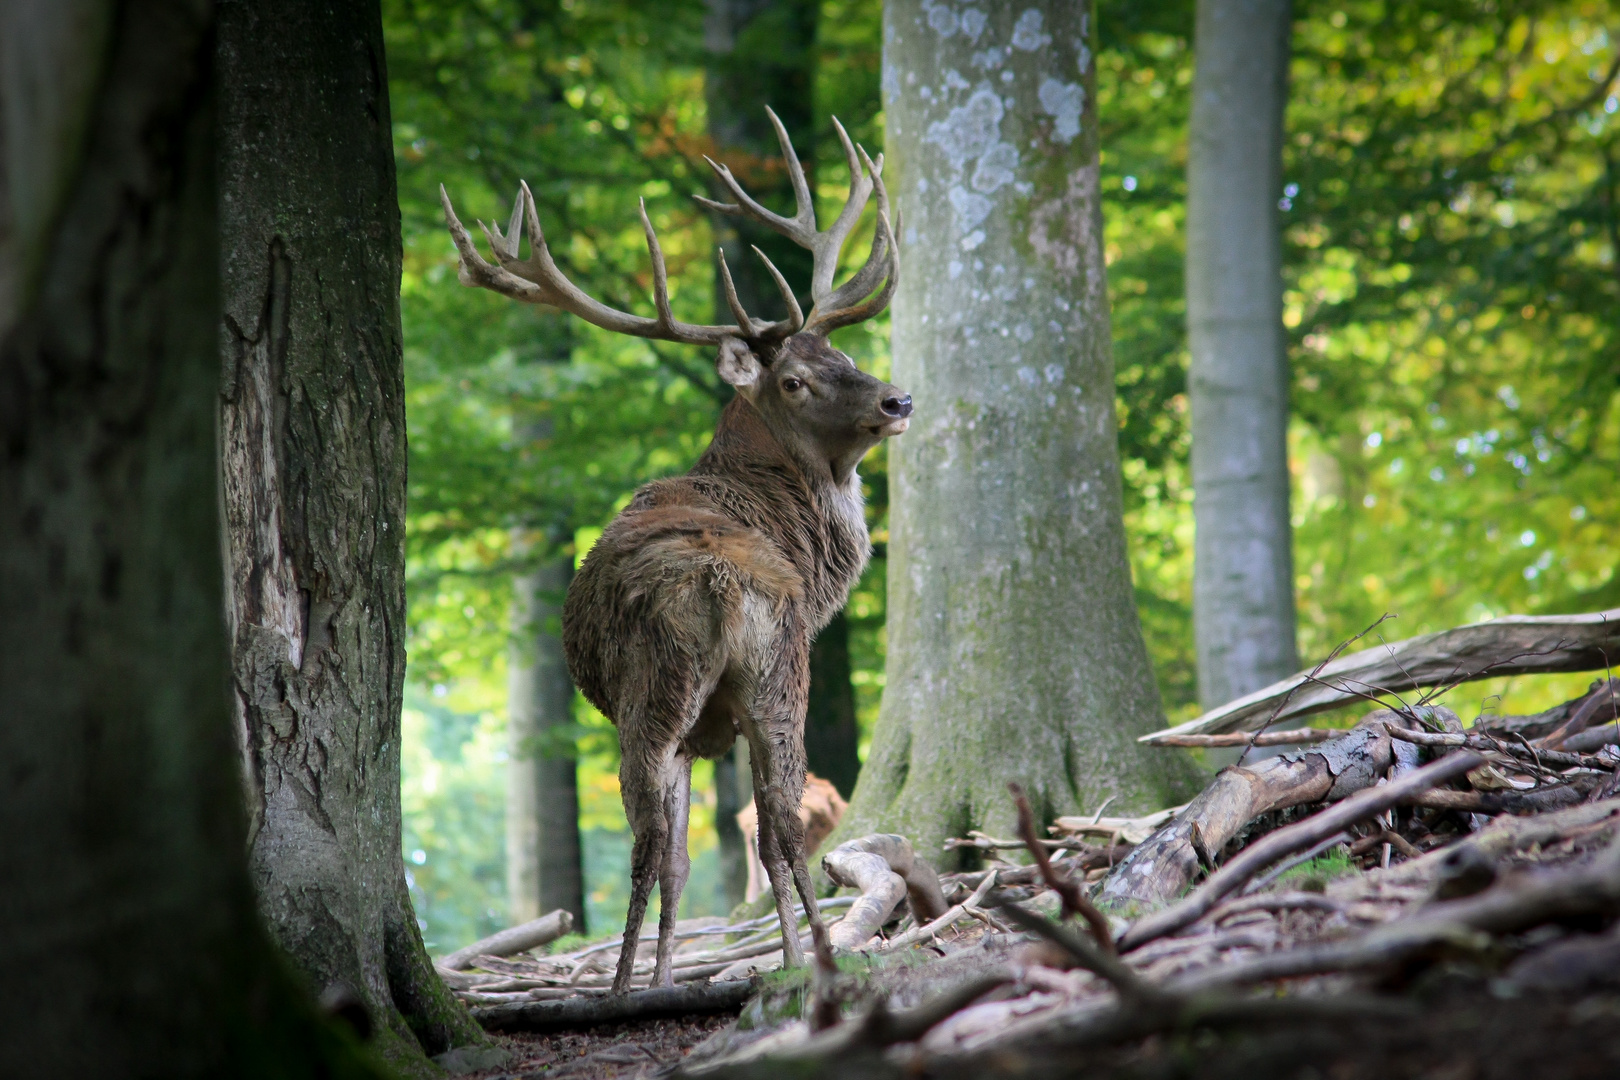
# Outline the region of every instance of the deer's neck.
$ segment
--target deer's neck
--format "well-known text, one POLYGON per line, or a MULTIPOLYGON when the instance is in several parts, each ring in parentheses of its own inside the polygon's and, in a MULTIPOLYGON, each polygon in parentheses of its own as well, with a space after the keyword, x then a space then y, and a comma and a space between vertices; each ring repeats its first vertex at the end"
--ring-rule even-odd
POLYGON ((775 437, 753 406, 738 396, 723 411, 712 442, 690 474, 720 479, 744 498, 728 501, 727 511, 774 539, 803 576, 817 628, 840 609, 865 566, 870 548, 859 477, 853 467, 837 478, 826 463, 803 462, 775 437))

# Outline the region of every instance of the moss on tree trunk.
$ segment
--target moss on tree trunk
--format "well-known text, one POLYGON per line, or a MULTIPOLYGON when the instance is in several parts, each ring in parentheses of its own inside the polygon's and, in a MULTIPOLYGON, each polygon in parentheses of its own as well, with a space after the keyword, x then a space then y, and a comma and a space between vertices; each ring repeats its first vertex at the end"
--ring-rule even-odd
POLYGON ((266 6, 233 0, 219 5, 223 307, 222 450, 234 698, 249 792, 249 857, 262 911, 274 935, 314 990, 345 984, 362 998, 397 1063, 427 1069, 420 1055, 483 1039, 482 1032, 432 971, 410 903, 401 855, 400 722, 405 665, 404 516, 406 468, 403 373, 398 299, 401 247, 380 14, 376 1, 333 5, 305 0, 266 6))
POLYGON ((977 8, 900 0, 885 7, 884 74, 889 183, 903 213, 903 274, 893 313, 894 377, 918 403, 911 430, 892 443, 887 686, 872 748, 840 835, 896 830, 912 838, 921 854, 942 863, 941 839, 977 827, 1008 835, 1015 821, 1006 781, 1026 784, 1038 813, 1075 812, 1115 795, 1118 810, 1161 807, 1191 778, 1186 762, 1132 741, 1162 723, 1159 698, 1134 607, 1123 526, 1108 308, 1102 249, 1089 4, 1047 2, 977 8))

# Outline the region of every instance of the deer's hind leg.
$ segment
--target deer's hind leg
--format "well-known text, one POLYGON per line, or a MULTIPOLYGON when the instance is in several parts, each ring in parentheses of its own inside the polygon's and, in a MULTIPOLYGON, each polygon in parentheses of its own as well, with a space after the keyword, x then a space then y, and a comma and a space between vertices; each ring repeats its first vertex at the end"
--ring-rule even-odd
POLYGON ((652 985, 656 987, 673 987, 672 968, 673 937, 680 898, 690 872, 690 858, 688 850, 688 828, 692 758, 683 754, 674 761, 672 782, 666 786, 664 794, 665 819, 668 826, 667 840, 659 875, 661 906, 656 965, 652 985))
POLYGON ((631 859, 631 892, 622 944, 612 988, 613 994, 623 994, 630 990, 641 929, 652 890, 667 855, 670 831, 664 789, 664 762, 668 756, 646 740, 629 734, 621 727, 620 787, 625 810, 634 838, 631 859))
POLYGON ((817 957, 824 966, 832 966, 832 953, 826 929, 822 922, 804 856, 804 829, 798 813, 803 794, 806 766, 803 739, 809 685, 808 636, 791 607, 778 625, 774 647, 768 652, 754 688, 747 723, 759 827, 760 854, 769 875, 783 932, 785 966, 803 965, 803 953, 792 908, 795 886, 804 904, 817 957))

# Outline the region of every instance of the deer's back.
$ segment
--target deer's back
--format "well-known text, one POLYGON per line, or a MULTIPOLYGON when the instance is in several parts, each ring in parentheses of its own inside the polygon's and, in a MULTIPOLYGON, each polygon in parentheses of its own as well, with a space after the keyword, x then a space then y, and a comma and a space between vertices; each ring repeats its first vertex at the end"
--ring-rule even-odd
POLYGON ((789 463, 764 461, 722 471, 705 470, 646 485, 604 531, 571 584, 564 612, 563 638, 571 674, 586 698, 617 724, 624 707, 653 696, 676 700, 699 689, 686 683, 713 672, 717 651, 759 634, 760 618, 784 621, 788 606, 794 608, 792 623, 814 634, 841 607, 866 560, 868 542, 859 501, 836 503, 803 481, 789 463))

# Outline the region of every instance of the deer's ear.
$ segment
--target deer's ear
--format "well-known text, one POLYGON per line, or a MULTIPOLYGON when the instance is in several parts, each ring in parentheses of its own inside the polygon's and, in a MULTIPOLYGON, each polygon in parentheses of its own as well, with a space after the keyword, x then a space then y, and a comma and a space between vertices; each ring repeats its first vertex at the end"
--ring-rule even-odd
POLYGON ((727 337, 721 341, 717 359, 717 371, 722 380, 749 395, 757 386, 762 367, 757 357, 741 339, 727 337))

